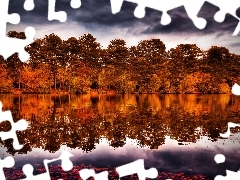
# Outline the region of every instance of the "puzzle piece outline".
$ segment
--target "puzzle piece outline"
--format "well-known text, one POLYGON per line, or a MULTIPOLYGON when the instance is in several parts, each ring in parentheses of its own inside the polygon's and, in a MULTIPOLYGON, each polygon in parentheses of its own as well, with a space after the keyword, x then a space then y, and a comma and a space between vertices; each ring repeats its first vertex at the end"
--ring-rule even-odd
POLYGON ((73 168, 73 164, 71 160, 70 159, 73 155, 67 151, 66 150, 62 150, 61 154, 58 158, 50 159, 52 160, 44 159, 43 163, 46 170, 46 172, 44 173, 39 174, 35 176, 33 174, 34 167, 30 164, 25 164, 22 169, 24 174, 26 175, 26 178, 20 180, 43 180, 41 179, 47 180, 51 178, 50 176, 49 167, 48 169, 48 164, 59 160, 63 161, 61 163, 61 164, 64 171, 68 171, 72 169, 73 168))
POLYGON ((192 21, 195 26, 199 29, 203 29, 205 28, 207 24, 207 20, 201 17, 198 17, 198 14, 202 7, 205 2, 208 2, 214 5, 219 7, 220 6, 220 10, 215 14, 214 19, 215 21, 219 22, 223 22, 225 18, 226 14, 230 14, 239 20, 239 22, 235 29, 233 33, 233 37, 239 34, 240 30, 240 17, 239 18, 236 14, 236 10, 240 7, 240 1, 238 2, 234 0, 229 0, 234 4, 234 8, 230 3, 225 1, 225 2, 217 0, 197 0, 199 1, 183 0, 180 1, 178 0, 161 1, 155 0, 150 0, 146 1, 142 0, 110 0, 112 12, 114 14, 120 12, 122 6, 124 1, 137 4, 137 6, 134 11, 134 13, 135 17, 139 18, 143 18, 145 15, 145 8, 148 8, 163 12, 161 19, 161 22, 159 22, 163 25, 167 25, 171 23, 171 18, 169 14, 168 15, 168 11, 172 10, 181 6, 185 6, 184 7, 188 16, 192 21), (223 3, 227 3, 231 10, 231 12, 225 11, 224 12, 221 8, 225 8, 227 6, 223 3))
POLYGON ((29 54, 25 51, 24 47, 28 45, 33 42, 33 40, 35 33, 35 29, 32 27, 27 27, 25 30, 26 39, 21 39, 11 38, 6 36, 6 29, 7 23, 16 24, 20 23, 20 18, 19 14, 15 13, 11 14, 8 14, 9 2, 9 0, 1 0, 0 3, 0 15, 2 18, 0 22, 0 42, 4 42, 0 44, 0 54, 6 59, 13 54, 17 52, 19 55, 19 57, 22 62, 26 62, 29 58, 29 54))
MULTIPOLYGON (((19 58, 22 62, 26 62, 29 58, 30 56, 28 52, 24 49, 25 47, 33 42, 36 31, 33 27, 27 27, 25 30, 26 39, 20 39, 9 37, 6 36, 6 31, 7 23, 15 24, 19 24, 20 20, 20 15, 16 13, 10 14, 8 14, 9 4, 9 0, 1 0, 0 3, 0 15, 2 18, 0 22, 0 43, 0 54, 6 59, 12 55, 12 54, 17 53, 19 54, 19 58)), ((58 20, 61 22, 65 22, 67 19, 67 15, 65 11, 62 11, 56 12, 55 9, 56 0, 48 0, 48 20, 50 21, 54 20, 58 20)), ((35 6, 34 4, 34 0, 25 0, 23 6, 26 11, 31 11, 33 10, 35 6)), ((71 0, 70 4, 72 8, 76 9, 80 7, 81 5, 81 0, 71 0)))
POLYGON ((15 165, 15 161, 13 157, 11 156, 9 156, 5 158, 2 160, 0 157, 0 179, 2 180, 6 180, 6 178, 4 174, 3 168, 10 168, 14 166, 15 165))
POLYGON ((2 111, 2 102, 0 102, 0 123, 4 121, 7 121, 11 123, 11 130, 7 132, 0 132, 0 136, 2 140, 11 139, 13 139, 13 145, 14 149, 19 150, 24 146, 22 145, 20 145, 19 142, 16 132, 17 131, 22 131, 27 129, 28 128, 28 124, 26 120, 22 119, 18 121, 15 123, 13 120, 12 114, 11 111, 2 111))
MULTIPOLYGON (((49 17, 48 15, 49 21, 50 21, 54 19, 58 19, 61 23, 62 22, 66 21, 67 17, 68 16, 65 17, 64 11, 55 12, 55 9, 52 9, 53 5, 55 5, 56 1, 57 0, 49 0, 49 10, 50 14, 52 13, 56 13, 55 16, 49 17), (60 15, 59 14, 64 17, 60 19, 59 19, 56 17, 60 15), (50 3, 51 1, 51 5, 50 3), (50 8, 51 6, 51 10, 50 8)), ((195 23, 196 23, 195 26, 198 28, 205 28, 204 23, 206 23, 206 21, 203 21, 205 20, 198 17, 195 17, 195 14, 194 14, 196 11, 191 15, 190 14, 186 4, 182 6, 184 6, 190 18, 195 23), (199 21, 197 23, 195 21, 199 21)), ((164 25, 170 23, 171 19, 167 12, 169 9, 165 11, 164 10, 161 23, 164 25)), ((215 14, 214 18, 217 22, 221 22, 225 18, 221 18, 230 12, 222 12, 221 10, 215 14)), ((13 14, 9 15, 9 21, 6 21, 17 25, 18 21, 14 21, 13 19, 17 19, 18 18, 20 22, 20 18, 16 16, 18 15, 16 14, 13 14)), ((135 16, 142 18, 142 8, 140 5, 135 11, 135 16)), ((26 29, 25 31, 27 39, 28 41, 30 36, 33 37, 33 29, 26 29)), ((240 29, 240 24, 238 24, 233 34, 237 35, 240 29)), ((25 53, 21 51, 20 53, 19 51, 20 57, 20 58, 22 61, 26 54, 25 53)), ((209 0, 207 1, 215 5, 217 4, 214 4, 219 2, 220 1, 209 0)), ((238 19, 240 19, 239 17, 236 17, 236 14, 232 13, 229 13, 238 19)), ((46 160, 45 163, 53 162, 52 161, 52 160, 46 160)), ((30 10, 34 8, 34 7, 30 8, 25 8, 26 10, 30 10)), ((26 43, 26 40, 21 40, 18 42, 22 42, 26 43)), ((13 42, 17 42, 15 38, 14 41, 8 40, 11 41, 11 45, 13 42)), ((142 0, 140 1, 138 1, 138 3, 141 2, 147 2, 142 0)), ((121 175, 122 178, 125 172, 124 173, 120 173, 121 175)), ((182 1, 188 2, 190 0, 184 0, 182 1)), ((71 1, 71 5, 72 7, 72 2, 73 0, 71 1)), ((121 169, 119 166, 118 168, 121 170, 121 169)), ((193 5, 191 8, 194 7, 193 5)), ((6 38, 8 39, 10 39, 11 38, 6 38)), ((114 0, 110 1, 112 2, 114 0)), ((217 7, 219 5, 218 3, 217 7)), ((5 39, 6 37, 6 36, 4 37, 5 39)), ((17 47, 17 45, 14 46, 17 47)), ((197 7, 199 6, 194 6, 197 7)))

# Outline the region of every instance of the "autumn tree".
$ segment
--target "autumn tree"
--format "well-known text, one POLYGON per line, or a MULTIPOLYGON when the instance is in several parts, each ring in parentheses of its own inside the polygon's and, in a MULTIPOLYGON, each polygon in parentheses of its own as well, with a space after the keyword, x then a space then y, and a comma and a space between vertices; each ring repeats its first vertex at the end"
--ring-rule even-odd
POLYGON ((140 92, 152 92, 159 89, 160 88, 159 79, 160 79, 157 74, 156 72, 161 70, 165 66, 162 66, 166 60, 166 48, 164 43, 159 39, 152 39, 150 40, 144 40, 140 41, 136 47, 132 46, 129 51, 129 61, 131 64, 131 72, 134 72, 136 81, 137 79, 137 83, 136 90, 140 92), (156 80, 156 78, 158 83, 156 84, 152 83, 156 80))
POLYGON ((80 46, 81 46, 80 57, 80 61, 84 63, 86 66, 90 68, 91 72, 91 78, 90 80, 92 84, 95 82, 97 82, 98 76, 98 74, 101 70, 101 62, 100 64, 101 58, 101 47, 100 43, 97 42, 95 37, 93 35, 89 34, 85 34, 79 38, 80 46))
POLYGON ((0 87, 0 93, 7 93, 11 92, 11 91, 13 87, 12 83, 12 79, 9 75, 9 72, 7 68, 7 64, 5 60, 4 62, 4 59, 1 55, 0 58, 0 80, 1 78, 0 87))
POLYGON ((64 77, 66 77, 65 80, 66 85, 69 87, 69 91, 72 92, 85 93, 89 93, 89 90, 91 83, 90 79, 91 75, 92 72, 90 68, 85 65, 84 63, 81 63, 77 66, 79 67, 73 68, 75 69, 70 68, 66 71, 64 72, 66 73, 61 75, 64 77))
POLYGON ((97 42, 95 37, 94 37, 90 34, 85 34, 79 38, 80 48, 81 46, 80 55, 80 60, 85 63, 86 63, 87 66, 92 67, 96 67, 99 63, 101 47, 100 43, 97 42))
POLYGON ((69 82, 73 75, 74 77, 75 73, 75 70, 81 66, 80 56, 82 47, 78 39, 74 37, 71 37, 64 41, 63 42, 63 50, 64 66, 63 66, 58 69, 57 80, 59 81, 61 90, 62 89, 69 90, 71 89, 69 82))
POLYGON ((7 59, 7 67, 9 74, 13 81, 13 84, 15 88, 17 87, 20 91, 21 87, 22 71, 22 69, 24 64, 19 58, 18 54, 16 53, 12 55, 8 58, 7 59))
POLYGON ((202 57, 201 49, 194 44, 180 44, 175 48, 171 48, 168 53, 169 59, 168 67, 170 72, 171 80, 172 78, 172 84, 178 89, 175 91, 179 91, 184 94, 185 89, 183 80, 186 76, 186 75, 194 72, 199 71, 199 63, 202 57))
MULTIPOLYGON (((7 58, 7 66, 9 73, 10 77, 13 79, 14 87, 18 86, 18 89, 22 88, 21 87, 21 70, 23 66, 23 64, 19 58, 19 57, 18 53, 14 53, 14 54, 7 58)), ((25 33, 24 32, 10 31, 7 34, 8 38, 9 37, 20 39, 26 39, 25 33)))
POLYGON ((125 40, 119 39, 115 39, 109 42, 111 43, 109 44, 107 49, 109 58, 110 61, 116 63, 122 63, 126 62, 128 55, 128 49, 127 49, 125 40))
POLYGON ((166 48, 164 43, 159 39, 153 39, 149 40, 143 40, 138 43, 137 48, 138 57, 142 57, 146 59, 149 62, 153 64, 160 63, 161 63, 165 60, 166 54, 166 48))
POLYGON ((22 80, 23 90, 24 92, 33 93, 49 93, 50 91, 50 89, 53 84, 53 83, 50 70, 48 66, 48 64, 46 64, 40 63, 42 64, 38 64, 38 68, 35 68, 33 67, 29 64, 25 64, 23 68, 22 75, 22 80))
MULTIPOLYGON (((206 52, 206 59, 205 59, 205 62, 208 64, 209 67, 208 71, 211 75, 212 77, 212 81, 215 82, 216 86, 219 84, 227 83, 227 80, 229 75, 228 75, 228 67, 231 67, 230 63, 231 55, 228 49, 224 47, 212 46, 210 49, 207 50, 207 52, 206 52)), ((218 90, 217 87, 216 87, 216 91, 218 92, 218 90)))
POLYGON ((43 62, 49 64, 50 69, 53 74, 54 82, 54 88, 56 91, 57 85, 57 76, 58 70, 59 68, 64 66, 65 64, 64 59, 63 48, 63 43, 60 37, 52 33, 53 34, 47 35, 45 35, 41 42, 41 49, 38 53, 43 56, 43 62))

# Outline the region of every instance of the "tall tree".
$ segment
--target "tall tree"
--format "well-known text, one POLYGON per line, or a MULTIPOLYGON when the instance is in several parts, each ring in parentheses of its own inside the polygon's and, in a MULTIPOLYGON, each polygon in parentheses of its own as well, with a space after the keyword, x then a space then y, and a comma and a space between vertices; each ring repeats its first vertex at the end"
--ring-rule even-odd
POLYGON ((126 62, 128 55, 128 48, 126 46, 126 42, 124 40, 120 39, 115 39, 109 42, 111 43, 109 44, 107 49, 109 58, 110 61, 115 63, 119 63, 121 64, 126 62))
POLYGON ((0 84, 0 93, 4 93, 9 92, 11 91, 13 87, 12 85, 13 81, 12 83, 12 78, 10 77, 9 72, 7 68, 7 65, 6 60, 5 62, 3 56, 0 56, 0 81, 1 79, 0 84))
POLYGON ((162 63, 163 60, 165 60, 166 54, 166 48, 164 43, 159 39, 153 39, 149 40, 143 40, 139 42, 137 46, 138 56, 146 58, 146 60, 154 64, 158 63, 162 63))
POLYGON ((92 75, 90 80, 92 84, 97 82, 98 76, 98 74, 101 70, 101 62, 100 64, 101 58, 100 59, 101 51, 101 47, 100 43, 97 42, 95 37, 93 35, 89 34, 85 34, 79 38, 79 42, 81 47, 80 55, 80 59, 86 66, 90 68, 92 75))
POLYGON ((208 51, 207 49, 205 62, 208 64, 209 68, 208 70, 213 78, 212 81, 213 81, 217 84, 226 83, 227 80, 229 75, 227 74, 229 73, 227 70, 229 66, 231 67, 230 63, 231 57, 231 55, 228 49, 224 47, 212 46, 208 51))
MULTIPOLYGON (((18 53, 14 53, 14 54, 7 58, 7 66, 10 76, 13 80, 14 85, 18 85, 19 90, 21 87, 21 71, 23 67, 23 64, 19 58, 19 57, 18 53)), ((10 31, 9 31, 7 35, 9 37, 21 39, 26 39, 25 33, 24 32, 10 31)))
POLYGON ((196 46, 196 44, 180 44, 175 48, 171 48, 169 51, 169 64, 168 62, 170 74, 172 81, 173 85, 179 89, 176 91, 179 91, 184 94, 185 88, 183 79, 185 78, 187 74, 195 72, 200 70, 199 69, 200 61, 202 57, 202 52, 199 47, 196 46))
POLYGON ((90 67, 97 67, 99 64, 100 54, 101 48, 100 43, 97 42, 95 37, 94 37, 90 34, 85 34, 79 38, 79 41, 81 48, 80 60, 86 64, 90 67))
POLYGON ((46 36, 40 41, 41 45, 41 46, 40 50, 36 52, 37 54, 37 56, 41 56, 43 61, 48 64, 53 75, 54 81, 54 85, 55 91, 57 88, 57 78, 58 69, 63 66, 65 65, 64 59, 63 42, 60 37, 52 33, 53 34, 48 35, 44 35, 46 36))

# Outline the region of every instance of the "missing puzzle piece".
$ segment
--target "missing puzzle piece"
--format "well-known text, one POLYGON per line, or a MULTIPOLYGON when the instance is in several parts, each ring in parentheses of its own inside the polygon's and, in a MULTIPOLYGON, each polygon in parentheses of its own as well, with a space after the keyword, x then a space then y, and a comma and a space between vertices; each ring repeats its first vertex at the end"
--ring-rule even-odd
POLYGON ((222 138, 228 138, 230 135, 231 131, 230 130, 231 128, 240 127, 240 124, 235 123, 231 122, 228 122, 228 125, 227 132, 222 134, 221 132, 220 135, 222 138))
POLYGON ((80 177, 84 180, 86 180, 91 177, 94 177, 94 180, 108 180, 108 172, 106 171, 102 171, 104 172, 98 173, 96 175, 95 170, 91 169, 83 169, 79 171, 79 173, 80 177))
POLYGON ((240 96, 240 86, 236 83, 232 86, 232 90, 231 90, 234 95, 240 96))
MULTIPOLYGON (((8 14, 9 2, 9 0, 1 0, 0 3, 0 15, 1 19, 0 24, 0 54, 6 59, 10 56, 15 53, 19 53, 19 58, 22 62, 26 62, 29 58, 29 53, 26 52, 24 48, 28 45, 33 42, 34 37, 35 33, 36 33, 34 28, 32 27, 27 27, 25 30, 26 39, 22 39, 12 38, 6 36, 6 29, 7 23, 16 24, 20 23, 20 18, 19 14, 14 13, 12 14, 8 14)), ((49 21, 54 20, 58 20, 61 22, 63 22, 67 20, 67 16, 66 12, 63 11, 55 12, 55 6, 56 0, 48 0, 48 19, 49 21)), ((34 9, 34 0, 25 0, 24 4, 24 8, 26 11, 30 11, 34 9)), ((70 4, 72 8, 79 8, 81 5, 81 0, 71 0, 70 4)))
MULTIPOLYGON (((228 170, 226 170, 226 176, 218 175, 213 179, 216 180, 226 180, 224 179, 228 180, 226 179, 231 180, 235 180, 240 179, 240 170, 236 172, 228 170)), ((220 163, 224 163, 225 161, 225 156, 221 154, 217 154, 214 158, 215 162, 219 164, 220 163)))
MULTIPOLYGON (((201 8, 204 2, 205 1, 201 1, 181 0, 182 1, 176 0, 161 1, 155 0, 147 0, 149 1, 144 0, 138 1, 140 0, 125 0, 126 1, 131 2, 137 4, 137 6, 134 12, 134 15, 138 18, 143 18, 145 15, 145 7, 160 11, 163 13, 161 18, 161 22, 159 22, 163 25, 167 25, 171 22, 171 18, 167 11, 177 8, 181 6, 184 6, 189 17, 197 28, 202 29, 206 26, 206 20, 197 16, 198 12, 201 8)), ((112 13, 114 14, 118 13, 121 9, 124 0, 117 0, 119 1, 113 0, 111 0, 112 13)))
POLYGON ((236 172, 228 170, 226 170, 226 176, 218 175, 213 179, 216 180, 239 180, 240 178, 240 170, 236 172))
POLYGON ((117 167, 116 170, 118 172, 119 176, 119 178, 133 174, 137 174, 139 179, 140 180, 145 180, 147 178, 152 178, 150 179, 157 178, 158 174, 158 172, 156 168, 151 168, 147 170, 145 169, 144 165, 144 161, 143 159, 139 159, 139 160, 133 162, 122 166, 117 167))
POLYGON ((24 47, 33 42, 33 40, 35 33, 35 29, 31 27, 27 27, 25 30, 26 38, 25 40, 20 39, 10 38, 6 36, 6 26, 8 22, 12 24, 18 24, 20 21, 20 16, 17 14, 16 13, 12 14, 8 14, 9 0, 1 0, 0 3, 0 15, 1 19, 0 24, 0 54, 3 55, 4 59, 8 58, 10 56, 16 52, 19 53, 20 60, 23 62, 27 61, 29 59, 29 55, 24 49, 24 47))
POLYGON ((172 20, 168 12, 169 11, 173 9, 177 8, 181 6, 184 6, 189 18, 191 19, 195 26, 199 29, 203 29, 206 27, 207 23, 206 19, 199 17, 198 18, 198 14, 204 4, 204 3, 208 2, 220 8, 220 10, 219 11, 215 13, 214 18, 215 21, 221 23, 225 20, 226 15, 229 14, 238 20, 238 23, 234 31, 233 35, 238 35, 238 34, 240 30, 240 22, 239 24, 240 18, 236 12, 237 10, 240 6, 240 1, 232 0, 228 1, 210 0, 207 1, 203 0, 194 1, 190 0, 180 0, 182 1, 176 0, 161 1, 157 0, 147 0, 149 1, 143 0, 111 0, 111 6, 113 15, 114 14, 118 13, 121 9, 123 2, 126 1, 137 4, 137 6, 134 12, 135 17, 139 18, 143 18, 145 15, 145 7, 150 8, 162 12, 161 23, 163 25, 167 25, 172 22, 170 21, 172 20))
POLYGON ((48 164, 59 160, 63 161, 61 163, 61 165, 63 170, 65 171, 69 171, 73 168, 73 164, 70 159, 73 155, 65 150, 63 150, 60 156, 57 158, 50 160, 45 159, 43 162, 46 170, 46 172, 35 176, 33 174, 33 170, 34 170, 33 166, 29 164, 25 164, 22 169, 24 173, 26 176, 26 178, 21 180, 49 180, 51 179, 49 171, 48 164))
POLYGON ((222 0, 206 0, 210 3, 220 8, 220 10, 215 14, 214 19, 218 22, 223 22, 227 13, 230 14, 236 18, 240 19, 237 15, 236 12, 237 10, 240 6, 240 1, 236 0, 220 1, 222 0))
POLYGON ((239 10, 240 5, 240 1, 236 0, 221 1, 219 0, 208 0, 205 2, 208 2, 218 7, 220 10, 215 13, 214 18, 215 21, 221 23, 225 20, 227 14, 229 14, 238 20, 238 24, 237 24, 233 33, 233 36, 235 36, 239 34, 240 30, 240 18, 238 14, 237 13, 238 8, 239 10))
POLYGON ((24 146, 22 145, 20 145, 17 136, 16 131, 22 131, 27 129, 28 125, 27 121, 23 119, 15 123, 13 120, 12 116, 11 111, 7 111, 3 112, 2 109, 2 102, 0 102, 0 123, 4 121, 9 121, 11 124, 11 130, 7 132, 0 132, 0 136, 2 140, 11 139, 13 139, 13 145, 14 149, 19 150, 24 146))
POLYGON ((4 168, 10 168, 14 166, 15 162, 13 158, 14 157, 9 156, 7 157, 6 158, 2 160, 0 158, 0 170, 1 168, 0 173, 0 178, 1 180, 5 180, 6 179, 5 176, 3 169, 4 168))
MULTIPOLYGON (((151 168, 147 170, 145 169, 144 164, 144 160, 142 159, 141 159, 134 161, 134 162, 123 165, 116 168, 117 173, 119 174, 119 178, 135 174, 137 174, 139 180, 144 180, 147 178, 155 178, 158 176, 158 172, 156 168, 151 168)), ((80 177, 84 180, 86 180, 91 177, 94 177, 95 180, 108 180, 108 171, 104 171, 100 173, 95 174, 95 170, 91 169, 83 169, 79 171, 79 173, 80 177)))
MULTIPOLYGON (((67 13, 64 11, 62 11, 56 12, 55 9, 56 0, 48 0, 48 20, 50 21, 55 20, 59 20, 61 22, 65 22, 67 19, 67 13)), ((72 8, 76 9, 79 8, 80 8, 81 4, 81 0, 71 0, 70 4, 72 8)))

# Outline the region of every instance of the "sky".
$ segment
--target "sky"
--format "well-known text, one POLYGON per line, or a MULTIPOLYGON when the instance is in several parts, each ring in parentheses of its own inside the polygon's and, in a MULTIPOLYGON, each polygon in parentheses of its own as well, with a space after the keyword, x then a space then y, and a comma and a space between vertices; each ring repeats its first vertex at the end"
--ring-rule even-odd
MULTIPOLYGON (((231 53, 240 54, 240 32, 238 36, 231 36, 240 20, 230 15, 227 15, 223 23, 216 22, 213 17, 219 8, 209 3, 205 3, 197 16, 207 19, 207 26, 202 30, 197 29, 189 18, 183 6, 169 11, 172 21, 169 25, 164 26, 160 24, 162 12, 147 8, 145 17, 141 19, 135 17, 133 12, 136 6, 136 4, 125 1, 124 2, 120 12, 116 14, 112 14, 110 0, 82 0, 82 6, 78 9, 73 9, 70 5, 70 0, 56 0, 56 11, 65 11, 67 14, 67 21, 63 23, 56 20, 48 21, 48 0, 34 0, 35 4, 35 8, 31 11, 27 11, 23 9, 24 0, 10 0, 9 7, 9 13, 18 13, 21 17, 21 22, 17 25, 7 24, 7 31, 13 30, 18 31, 23 31, 26 27, 31 26, 36 29, 36 33, 35 38, 41 38, 52 33, 56 34, 65 40, 71 37, 75 37, 77 38, 88 33, 92 34, 105 49, 112 40, 116 38, 124 39, 128 47, 136 45, 142 40, 146 40, 154 38, 161 39, 165 44, 167 49, 174 48, 180 44, 197 44, 201 49, 206 50, 213 46, 223 46, 229 49, 231 53)), ((237 14, 240 18, 240 7, 237 11, 237 14)))

